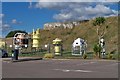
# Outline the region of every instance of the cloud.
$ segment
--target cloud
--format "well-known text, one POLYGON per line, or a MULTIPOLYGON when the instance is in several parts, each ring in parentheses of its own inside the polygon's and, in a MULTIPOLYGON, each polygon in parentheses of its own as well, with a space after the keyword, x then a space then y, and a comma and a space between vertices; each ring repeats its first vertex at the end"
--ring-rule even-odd
POLYGON ((2 27, 5 28, 9 28, 11 26, 8 24, 3 24, 2 27))
POLYGON ((0 24, 2 24, 2 32, 7 32, 13 28, 10 26, 14 25, 18 25, 22 24, 22 22, 15 20, 17 19, 12 19, 11 22, 7 23, 2 22, 2 20, 0 20, 0 24))
POLYGON ((73 14, 69 13, 65 14, 63 13, 59 13, 61 14, 57 14, 53 16, 54 19, 59 20, 64 20, 64 21, 68 20, 72 18, 73 14))
POLYGON ((65 3, 66 4, 67 3, 59 2, 60 3, 54 2, 39 2, 36 4, 36 8, 41 8, 39 9, 43 8, 56 9, 62 9, 66 7, 65 3))
POLYGON ((2 24, 2 31, 6 31, 11 29, 11 26, 8 24, 2 24))
POLYGON ((37 0, 40 2, 118 2, 120 0, 37 0))
POLYGON ((17 23, 17 21, 18 20, 14 19, 12 21, 13 24, 17 23))
POLYGON ((14 19, 10 22, 13 24, 21 24, 23 22, 18 21, 15 19, 14 19))
POLYGON ((1 33, 0 34, 8 31, 12 29, 11 28, 10 24, 6 23, 4 23, 2 19, 5 15, 4 14, 0 14, 0 31, 1 33))
POLYGON ((75 7, 70 9, 72 10, 66 11, 64 9, 64 12, 61 11, 61 13, 54 15, 53 18, 57 20, 61 20, 59 21, 63 20, 65 21, 66 20, 84 20, 93 18, 101 16, 107 17, 105 16, 117 16, 118 12, 114 10, 110 9, 110 8, 103 5, 98 5, 100 4, 96 5, 95 7, 90 6, 84 7, 86 6, 78 7, 73 6, 75 7))
POLYGON ((1 31, 0 35, 1 34, 10 30, 11 28, 11 26, 9 24, 5 23, 4 24, 2 19, 5 15, 1 13, 0 16, 0 33, 1 31))
POLYGON ((0 25, 2 25, 2 20, 0 20, 0 25))
POLYGON ((96 5, 96 7, 95 8, 91 7, 89 7, 85 8, 85 11, 90 13, 87 14, 96 14, 94 15, 101 14, 112 14, 113 12, 111 9, 103 5, 96 5))
POLYGON ((0 16, 0 18, 4 17, 4 14, 1 13, 0 16))
POLYGON ((12 29, 11 28, 10 24, 5 23, 4 24, 2 20, 0 20, 0 24, 1 28, 0 26, 0 32, 5 33, 3 32, 7 32, 12 29))
POLYGON ((64 2, 49 2, 49 0, 44 0, 47 2, 42 2, 42 0, 39 0, 41 1, 36 4, 36 8, 41 8, 39 9, 45 8, 50 9, 54 9, 58 10, 59 13, 53 15, 53 18, 59 21, 75 20, 82 20, 89 19, 101 16, 107 17, 105 16, 114 16, 118 15, 118 11, 112 9, 108 6, 112 3, 102 3, 90 2, 86 3, 85 1, 85 3, 79 2, 66 2, 68 3, 64 2))
POLYGON ((7 32, 11 30, 12 29, 10 25, 8 24, 2 24, 2 20, 0 20, 0 27, 1 25, 0 30, 0 38, 1 38, 5 37, 6 33, 7 32))
POLYGON ((41 2, 43 1, 41 0, 35 5, 37 9, 38 8, 41 8, 39 9, 43 8, 54 9, 58 9, 56 10, 60 9, 59 10, 67 8, 67 9, 70 8, 79 7, 87 5, 85 6, 87 6, 91 4, 92 3, 87 3, 73 2, 68 2, 70 1, 66 2, 52 2, 49 0, 45 0, 45 2, 41 2), (49 1, 50 1, 50 2, 49 3, 49 1))

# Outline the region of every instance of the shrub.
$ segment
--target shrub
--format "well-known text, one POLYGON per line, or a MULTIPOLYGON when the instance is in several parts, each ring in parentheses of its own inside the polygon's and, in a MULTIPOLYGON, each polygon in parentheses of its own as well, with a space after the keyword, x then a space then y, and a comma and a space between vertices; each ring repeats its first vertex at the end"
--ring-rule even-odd
POLYGON ((95 52, 95 56, 100 58, 100 54, 101 48, 99 45, 100 44, 95 44, 93 48, 94 52, 95 52))
POLYGON ((111 51, 110 54, 115 54, 116 50, 117 49, 115 49, 111 51))
POLYGON ((51 53, 46 53, 44 56, 44 58, 50 58, 48 59, 53 58, 54 58, 54 55, 51 53))
POLYGON ((99 45, 95 44, 93 48, 93 49, 96 54, 100 52, 101 51, 101 47, 99 45))
POLYGON ((87 58, 87 54, 83 54, 83 59, 86 59, 87 58))
POLYGON ((110 52, 108 55, 108 59, 112 59, 113 57, 113 56, 110 52))

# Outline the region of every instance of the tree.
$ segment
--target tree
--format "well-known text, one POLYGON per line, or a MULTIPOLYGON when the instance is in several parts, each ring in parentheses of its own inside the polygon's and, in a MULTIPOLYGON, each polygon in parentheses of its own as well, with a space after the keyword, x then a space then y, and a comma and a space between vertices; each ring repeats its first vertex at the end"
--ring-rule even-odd
POLYGON ((94 26, 96 26, 96 31, 99 38, 104 36, 106 32, 106 28, 108 28, 108 26, 103 26, 103 25, 105 22, 106 21, 104 17, 98 17, 98 19, 97 17, 93 23, 94 26))
MULTIPOLYGON (((107 30, 108 26, 103 25, 106 21, 104 17, 98 17, 98 19, 97 17, 93 23, 93 27, 94 25, 96 27, 96 31, 98 38, 98 42, 100 42, 100 38, 101 40, 102 36, 103 38, 106 33, 106 28, 107 30)), ((99 43, 99 45, 100 45, 100 44, 99 43)), ((99 53, 100 55, 100 52, 99 53)))
POLYGON ((24 33, 28 34, 26 31, 16 30, 9 32, 6 37, 7 38, 12 37, 17 33, 24 33))

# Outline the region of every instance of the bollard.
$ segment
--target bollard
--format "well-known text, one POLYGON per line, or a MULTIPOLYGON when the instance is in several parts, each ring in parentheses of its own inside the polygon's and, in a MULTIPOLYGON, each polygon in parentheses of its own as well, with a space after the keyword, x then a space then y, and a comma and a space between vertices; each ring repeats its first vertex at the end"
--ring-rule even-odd
POLYGON ((20 50, 16 49, 15 49, 13 54, 12 52, 12 60, 18 60, 18 57, 19 51, 20 50))
POLYGON ((12 50, 11 53, 11 59, 14 60, 14 50, 12 50))
POLYGON ((15 49, 14 56, 15 56, 15 60, 19 60, 18 59, 19 50, 17 49, 15 49))

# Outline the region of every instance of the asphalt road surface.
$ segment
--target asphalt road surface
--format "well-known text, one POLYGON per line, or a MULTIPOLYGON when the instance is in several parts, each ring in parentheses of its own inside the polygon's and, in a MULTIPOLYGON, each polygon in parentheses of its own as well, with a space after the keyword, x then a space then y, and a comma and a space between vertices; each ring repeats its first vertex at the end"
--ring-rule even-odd
POLYGON ((103 60, 82 60, 76 59, 72 59, 70 60, 38 60, 17 62, 3 61, 2 62, 2 77, 5 78, 118 78, 118 63, 117 61, 103 60))

